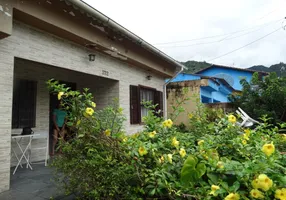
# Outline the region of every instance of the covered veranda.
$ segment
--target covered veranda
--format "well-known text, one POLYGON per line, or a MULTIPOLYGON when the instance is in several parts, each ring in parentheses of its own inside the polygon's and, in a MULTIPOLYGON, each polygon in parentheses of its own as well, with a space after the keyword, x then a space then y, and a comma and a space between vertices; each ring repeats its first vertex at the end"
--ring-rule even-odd
MULTIPOLYGON (((46 83, 46 81, 52 78, 66 84, 73 89, 80 90, 84 88, 90 88, 90 92, 94 94, 94 100, 97 104, 96 109, 101 109, 110 104, 114 99, 119 97, 119 82, 115 80, 65 69, 53 66, 18 58, 15 58, 14 65, 14 73, 12 117, 12 136, 21 134, 23 127, 31 127, 36 135, 46 136, 48 142, 41 137, 32 139, 31 146, 31 162, 36 164, 31 164, 33 170, 26 168, 26 160, 23 158, 21 162, 23 167, 19 166, 14 175, 13 173, 16 166, 22 153, 13 139, 11 141, 11 161, 10 180, 11 190, 1 194, 0 199, 50 199, 50 197, 57 196, 57 199, 66 198, 63 191, 57 191, 54 182, 52 181, 53 175, 51 167, 45 167, 44 163, 37 163, 46 159, 46 152, 50 153, 51 149, 52 135, 53 129, 52 116, 53 110, 58 103, 57 96, 49 94, 46 83), (47 147, 40 150, 41 147, 47 147), (15 155, 18 155, 18 160, 15 155)), ((27 138, 22 138, 19 144, 23 151, 29 142, 27 138)))

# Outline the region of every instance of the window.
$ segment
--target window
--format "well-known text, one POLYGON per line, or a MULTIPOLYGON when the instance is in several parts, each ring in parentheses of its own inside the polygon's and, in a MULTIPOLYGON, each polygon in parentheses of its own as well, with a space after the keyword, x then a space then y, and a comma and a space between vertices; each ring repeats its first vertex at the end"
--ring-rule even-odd
POLYGON ((142 103, 144 101, 150 101, 154 103, 154 96, 155 90, 146 89, 142 88, 141 90, 140 88, 140 94, 141 110, 141 120, 142 118, 142 117, 147 116, 148 112, 148 109, 145 107, 144 106, 142 103))
POLYGON ((36 111, 36 101, 37 83, 36 81, 26 80, 16 79, 14 82, 13 97, 12 118, 12 128, 34 127, 35 127, 36 111))
POLYGON ((148 109, 144 107, 141 103, 143 101, 151 101, 155 104, 158 104, 157 108, 156 106, 156 111, 161 110, 162 112, 163 102, 163 97, 162 92, 158 91, 155 89, 142 86, 135 86, 131 85, 130 88, 130 123, 133 124, 140 124, 142 121, 142 117, 146 116, 148 113, 148 109))

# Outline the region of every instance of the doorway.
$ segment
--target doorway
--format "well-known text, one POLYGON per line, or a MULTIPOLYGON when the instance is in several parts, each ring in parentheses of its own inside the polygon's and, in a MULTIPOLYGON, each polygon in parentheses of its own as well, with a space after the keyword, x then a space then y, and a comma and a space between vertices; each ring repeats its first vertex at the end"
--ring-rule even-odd
MULTIPOLYGON (((50 154, 52 150, 53 134, 53 125, 54 127, 53 120, 53 112, 55 108, 56 108, 60 101, 58 99, 57 94, 50 94, 49 105, 49 152, 50 154)), ((59 84, 64 84, 72 90, 76 90, 76 83, 63 81, 59 81, 59 84)))

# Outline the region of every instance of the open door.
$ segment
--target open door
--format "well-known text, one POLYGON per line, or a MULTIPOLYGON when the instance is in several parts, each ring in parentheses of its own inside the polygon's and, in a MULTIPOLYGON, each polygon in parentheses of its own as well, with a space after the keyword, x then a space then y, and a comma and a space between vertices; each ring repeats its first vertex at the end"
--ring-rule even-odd
MULTIPOLYGON (((53 120, 53 111, 56 107, 58 105, 59 101, 56 94, 50 94, 50 98, 49 113, 49 145, 49 153, 51 153, 53 138, 53 125, 54 127, 53 120)), ((76 83, 61 81, 58 82, 61 84, 65 84, 66 86, 71 88, 71 90, 76 90, 76 83)))

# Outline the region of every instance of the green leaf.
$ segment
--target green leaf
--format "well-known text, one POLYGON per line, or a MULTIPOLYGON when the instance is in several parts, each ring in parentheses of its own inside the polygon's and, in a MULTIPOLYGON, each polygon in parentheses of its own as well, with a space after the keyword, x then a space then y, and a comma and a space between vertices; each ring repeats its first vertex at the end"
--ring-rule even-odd
POLYGON ((222 182, 221 185, 225 190, 229 190, 227 189, 229 188, 227 182, 222 182))
POLYGON ((205 173, 206 171, 206 167, 204 163, 202 163, 196 164, 198 163, 198 159, 195 157, 191 155, 185 160, 183 167, 181 171, 181 182, 184 184, 188 184, 191 182, 195 182, 201 178, 205 173))
POLYGON ((216 185, 218 182, 218 176, 215 174, 211 173, 207 173, 207 177, 209 178, 213 185, 214 183, 216 185))
POLYGON ((149 193, 151 195, 152 197, 155 193, 156 192, 156 188, 152 189, 149 193))
POLYGON ((205 173, 206 171, 206 167, 204 163, 199 163, 196 168, 198 178, 202 177, 205 173))
POLYGON ((235 182, 234 183, 229 189, 230 191, 235 192, 239 189, 240 185, 241 184, 237 181, 235 182))

